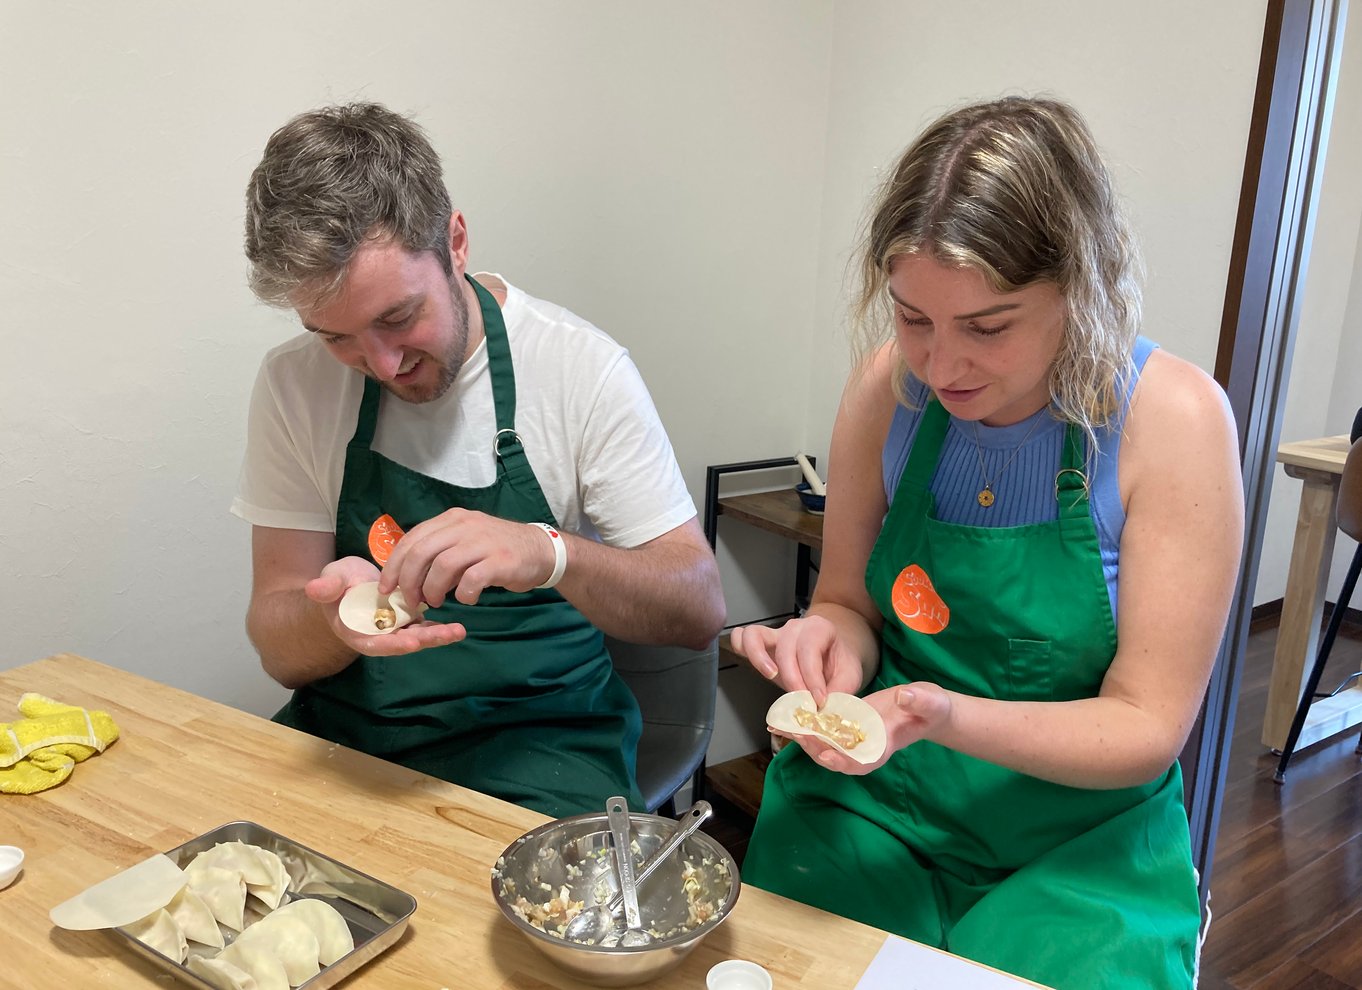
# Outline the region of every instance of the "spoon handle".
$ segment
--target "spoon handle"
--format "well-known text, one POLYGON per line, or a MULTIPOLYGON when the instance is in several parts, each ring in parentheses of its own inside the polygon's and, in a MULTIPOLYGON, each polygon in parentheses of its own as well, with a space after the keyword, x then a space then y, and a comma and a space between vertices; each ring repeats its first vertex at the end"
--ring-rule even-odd
MULTIPOLYGON (((667 841, 644 863, 638 874, 634 879, 635 889, 656 870, 712 813, 712 806, 706 801, 702 800, 695 803, 677 822, 678 826, 667 841)), ((608 904, 607 909, 612 914, 620 909, 623 897, 622 892, 615 895, 608 904)))
POLYGON ((630 824, 628 807, 624 797, 611 797, 607 803, 607 818, 612 834, 617 871, 625 910, 626 924, 629 929, 640 929, 640 920, 630 844, 630 824))

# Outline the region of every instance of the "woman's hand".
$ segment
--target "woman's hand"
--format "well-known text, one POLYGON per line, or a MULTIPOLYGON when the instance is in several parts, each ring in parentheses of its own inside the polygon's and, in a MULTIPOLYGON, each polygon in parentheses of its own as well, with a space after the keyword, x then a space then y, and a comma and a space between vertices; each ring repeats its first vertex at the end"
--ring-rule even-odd
MULTIPOLYGON (((844 754, 815 736, 791 736, 811 758, 824 768, 849 775, 865 775, 882 766, 896 752, 922 739, 929 738, 950 720, 952 712, 951 695, 938 685, 928 682, 914 682, 907 685, 900 685, 867 695, 864 699, 880 714, 884 722, 887 736, 885 751, 876 762, 864 764, 844 754)), ((785 735, 770 728, 772 734, 785 735)))
POLYGON ((746 659, 758 673, 789 691, 808 690, 821 708, 829 692, 856 693, 861 687, 865 674, 859 655, 843 642, 834 623, 817 614, 789 621, 777 628, 758 625, 736 627, 731 634, 731 648, 746 659))

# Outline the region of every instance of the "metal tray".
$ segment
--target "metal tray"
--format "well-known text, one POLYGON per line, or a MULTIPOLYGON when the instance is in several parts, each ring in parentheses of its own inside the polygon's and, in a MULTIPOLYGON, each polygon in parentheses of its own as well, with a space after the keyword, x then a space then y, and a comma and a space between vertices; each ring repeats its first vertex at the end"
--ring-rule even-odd
MULTIPOLYGON (((326 990, 399 940, 418 904, 410 895, 257 824, 243 820, 226 824, 165 852, 181 868, 195 856, 221 842, 239 841, 267 849, 281 856, 291 877, 285 902, 306 896, 325 900, 338 910, 349 926, 355 945, 354 949, 300 985, 299 990, 326 990)), ((142 943, 122 928, 112 928, 113 935, 147 959, 194 987, 214 990, 213 986, 188 970, 187 965, 180 964, 142 943)), ((216 954, 217 950, 190 942, 189 956, 216 954)), ((224 929, 224 935, 229 945, 236 933, 224 929)))

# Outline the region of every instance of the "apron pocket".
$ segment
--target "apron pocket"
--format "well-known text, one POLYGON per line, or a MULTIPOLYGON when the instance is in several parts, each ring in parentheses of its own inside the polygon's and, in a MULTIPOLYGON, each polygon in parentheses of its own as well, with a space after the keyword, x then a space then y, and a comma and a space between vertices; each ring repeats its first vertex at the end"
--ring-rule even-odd
POLYGON ((1007 700, 1053 700, 1053 671, 1051 659, 1051 640, 1009 639, 1007 670, 1009 694, 1007 700))

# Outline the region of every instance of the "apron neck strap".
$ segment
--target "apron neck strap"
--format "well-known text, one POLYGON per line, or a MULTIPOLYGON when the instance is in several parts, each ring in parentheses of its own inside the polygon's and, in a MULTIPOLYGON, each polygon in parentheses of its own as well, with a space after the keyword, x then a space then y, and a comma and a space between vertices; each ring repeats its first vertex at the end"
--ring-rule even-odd
POLYGON ((929 400, 921 416, 916 436, 913 441, 908 460, 900 480, 900 486, 908 486, 918 492, 927 492, 937 464, 939 453, 950 424, 950 418, 943 405, 933 396, 929 400))

